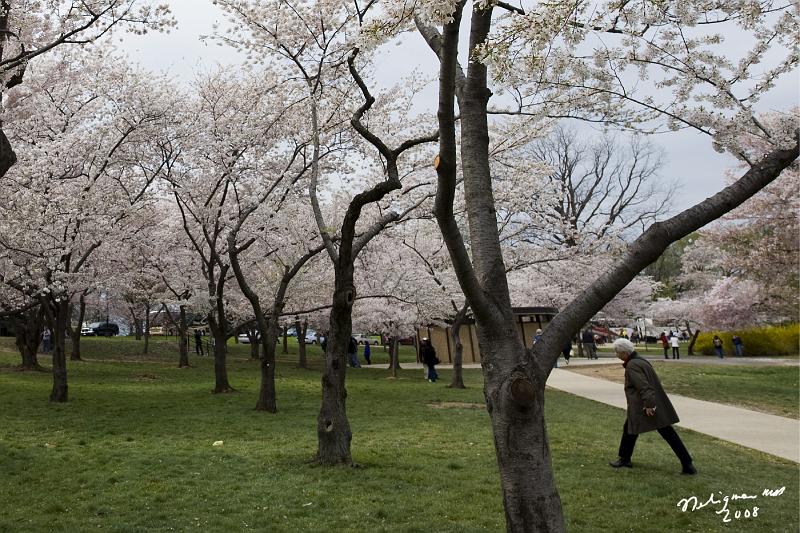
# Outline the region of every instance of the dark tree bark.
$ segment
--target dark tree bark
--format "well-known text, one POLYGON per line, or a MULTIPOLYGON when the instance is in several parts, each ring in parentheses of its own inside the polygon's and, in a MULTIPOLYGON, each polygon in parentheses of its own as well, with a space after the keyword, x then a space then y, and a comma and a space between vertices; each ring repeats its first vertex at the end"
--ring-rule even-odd
POLYGON ((63 403, 68 401, 68 389, 65 341, 66 335, 66 325, 69 318, 69 301, 63 294, 60 302, 51 297, 43 297, 41 301, 47 321, 52 331, 52 360, 53 384, 50 396, 50 402, 63 403))
POLYGON ((190 366, 188 354, 189 348, 188 327, 186 317, 186 305, 179 305, 179 315, 177 321, 169 309, 166 304, 162 303, 162 309, 165 313, 168 321, 177 330, 179 341, 179 368, 185 368, 190 366))
POLYGON ((214 342, 214 358, 215 386, 212 392, 216 394, 220 393, 237 392, 229 383, 227 371, 227 350, 228 328, 224 299, 224 291, 227 271, 229 267, 221 263, 218 258, 208 265, 206 276, 209 294, 213 299, 215 305, 214 312, 210 313, 208 318, 209 328, 214 342), (219 265, 218 271, 215 269, 219 265))
POLYGON ((180 305, 179 310, 179 316, 178 329, 180 341, 179 344, 179 368, 186 368, 190 366, 188 352, 189 352, 188 345, 188 331, 186 315, 186 305, 180 305))
POLYGON ((282 353, 284 354, 288 354, 288 326, 284 325, 282 331, 282 353))
POLYGON ((216 316, 210 315, 208 320, 210 333, 213 339, 214 363, 215 386, 212 392, 216 394, 220 393, 237 392, 229 383, 227 371, 227 348, 226 344, 228 336, 227 331, 227 323, 224 312, 222 300, 217 303, 217 312, 216 316))
POLYGON ((302 326, 298 318, 295 321, 295 329, 298 333, 298 368, 306 369, 308 368, 305 338, 308 326, 307 320, 303 321, 302 326))
POLYGON ((23 370, 44 371, 45 369, 39 364, 37 354, 40 341, 43 322, 43 318, 41 306, 28 310, 18 315, 14 316, 15 338, 16 345, 20 353, 22 360, 20 368, 23 370))
POLYGON ((350 449, 352 434, 346 412, 346 403, 347 393, 345 385, 346 371, 346 353, 352 333, 352 308, 356 293, 353 281, 353 261, 340 250, 340 261, 335 270, 335 289, 329 322, 329 333, 325 357, 325 368, 322 378, 322 404, 317 419, 318 450, 315 458, 322 465, 353 464, 350 449), (347 259, 342 261, 344 255, 347 259))
POLYGON ((142 320, 136 315, 136 311, 135 306, 129 304, 129 311, 133 322, 135 339, 138 341, 142 339, 143 329, 142 320))
POLYGON ((143 354, 146 355, 149 353, 150 327, 150 316, 151 306, 150 302, 146 302, 144 306, 145 314, 144 325, 144 329, 143 333, 144 339, 143 354))
POLYGON ((388 340, 389 358, 389 365, 390 375, 394 378, 398 378, 398 372, 401 368, 399 360, 399 338, 396 336, 390 336, 388 340))
POLYGON ((700 329, 697 329, 692 336, 691 340, 688 346, 688 355, 694 355, 694 347, 697 339, 700 333, 700 329))
POLYGON ((463 345, 460 338, 460 329, 466 317, 469 307, 466 303, 462 307, 456 314, 452 325, 451 334, 454 346, 453 370, 452 379, 449 388, 458 388, 462 389, 466 388, 463 381, 463 345))
POLYGON ((81 346, 81 337, 80 335, 85 315, 86 305, 85 297, 87 292, 82 292, 79 298, 78 317, 77 327, 73 328, 68 322, 67 329, 71 342, 71 351, 70 360, 78 361, 82 360, 80 348, 81 346))

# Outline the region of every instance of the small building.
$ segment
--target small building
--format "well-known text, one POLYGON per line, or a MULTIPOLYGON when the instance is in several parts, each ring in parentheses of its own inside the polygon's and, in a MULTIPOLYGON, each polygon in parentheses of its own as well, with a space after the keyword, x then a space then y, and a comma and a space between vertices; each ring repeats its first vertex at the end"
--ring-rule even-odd
MULTIPOLYGON (((537 329, 543 329, 553 318, 558 313, 557 309, 550 307, 518 307, 512 309, 514 313, 514 321, 526 347, 531 345, 537 329)), ((452 364, 455 350, 451 334, 452 327, 435 326, 419 327, 416 339, 429 338, 441 362, 452 364)), ((460 338, 463 348, 463 363, 481 363, 481 358, 478 345, 476 324, 474 318, 467 317, 461 327, 460 338)))

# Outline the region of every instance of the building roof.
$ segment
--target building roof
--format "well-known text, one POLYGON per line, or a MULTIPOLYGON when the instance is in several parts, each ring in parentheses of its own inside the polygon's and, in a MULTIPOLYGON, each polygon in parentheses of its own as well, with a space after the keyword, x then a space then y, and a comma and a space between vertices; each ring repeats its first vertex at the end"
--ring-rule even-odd
POLYGON ((513 307, 512 310, 515 315, 522 315, 541 314, 556 315, 559 311, 553 307, 535 306, 533 307, 513 307))

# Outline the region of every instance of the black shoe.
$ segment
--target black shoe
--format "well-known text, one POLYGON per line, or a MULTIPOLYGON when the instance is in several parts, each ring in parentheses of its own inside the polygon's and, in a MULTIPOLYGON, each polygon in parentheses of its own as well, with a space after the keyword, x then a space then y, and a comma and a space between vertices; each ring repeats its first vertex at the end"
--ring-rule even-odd
POLYGON ((630 460, 627 460, 620 458, 618 460, 611 462, 607 463, 610 464, 608 465, 616 469, 624 467, 628 468, 632 468, 632 464, 630 460))
POLYGON ((683 466, 681 474, 691 475, 695 475, 697 474, 697 470, 692 463, 688 463, 690 464, 683 466))

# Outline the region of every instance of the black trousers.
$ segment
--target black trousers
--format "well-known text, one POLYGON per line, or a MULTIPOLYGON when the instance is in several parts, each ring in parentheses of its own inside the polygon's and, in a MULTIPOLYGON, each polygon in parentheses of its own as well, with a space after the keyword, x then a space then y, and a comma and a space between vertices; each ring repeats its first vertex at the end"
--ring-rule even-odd
MULTIPOLYGON (((685 466, 692 463, 692 458, 679 436, 672 426, 668 426, 657 430, 663 439, 668 443, 683 466, 685 466)), ((623 432, 618 453, 619 457, 630 462, 638 436, 639 435, 628 433, 627 419, 623 427, 623 432)))

